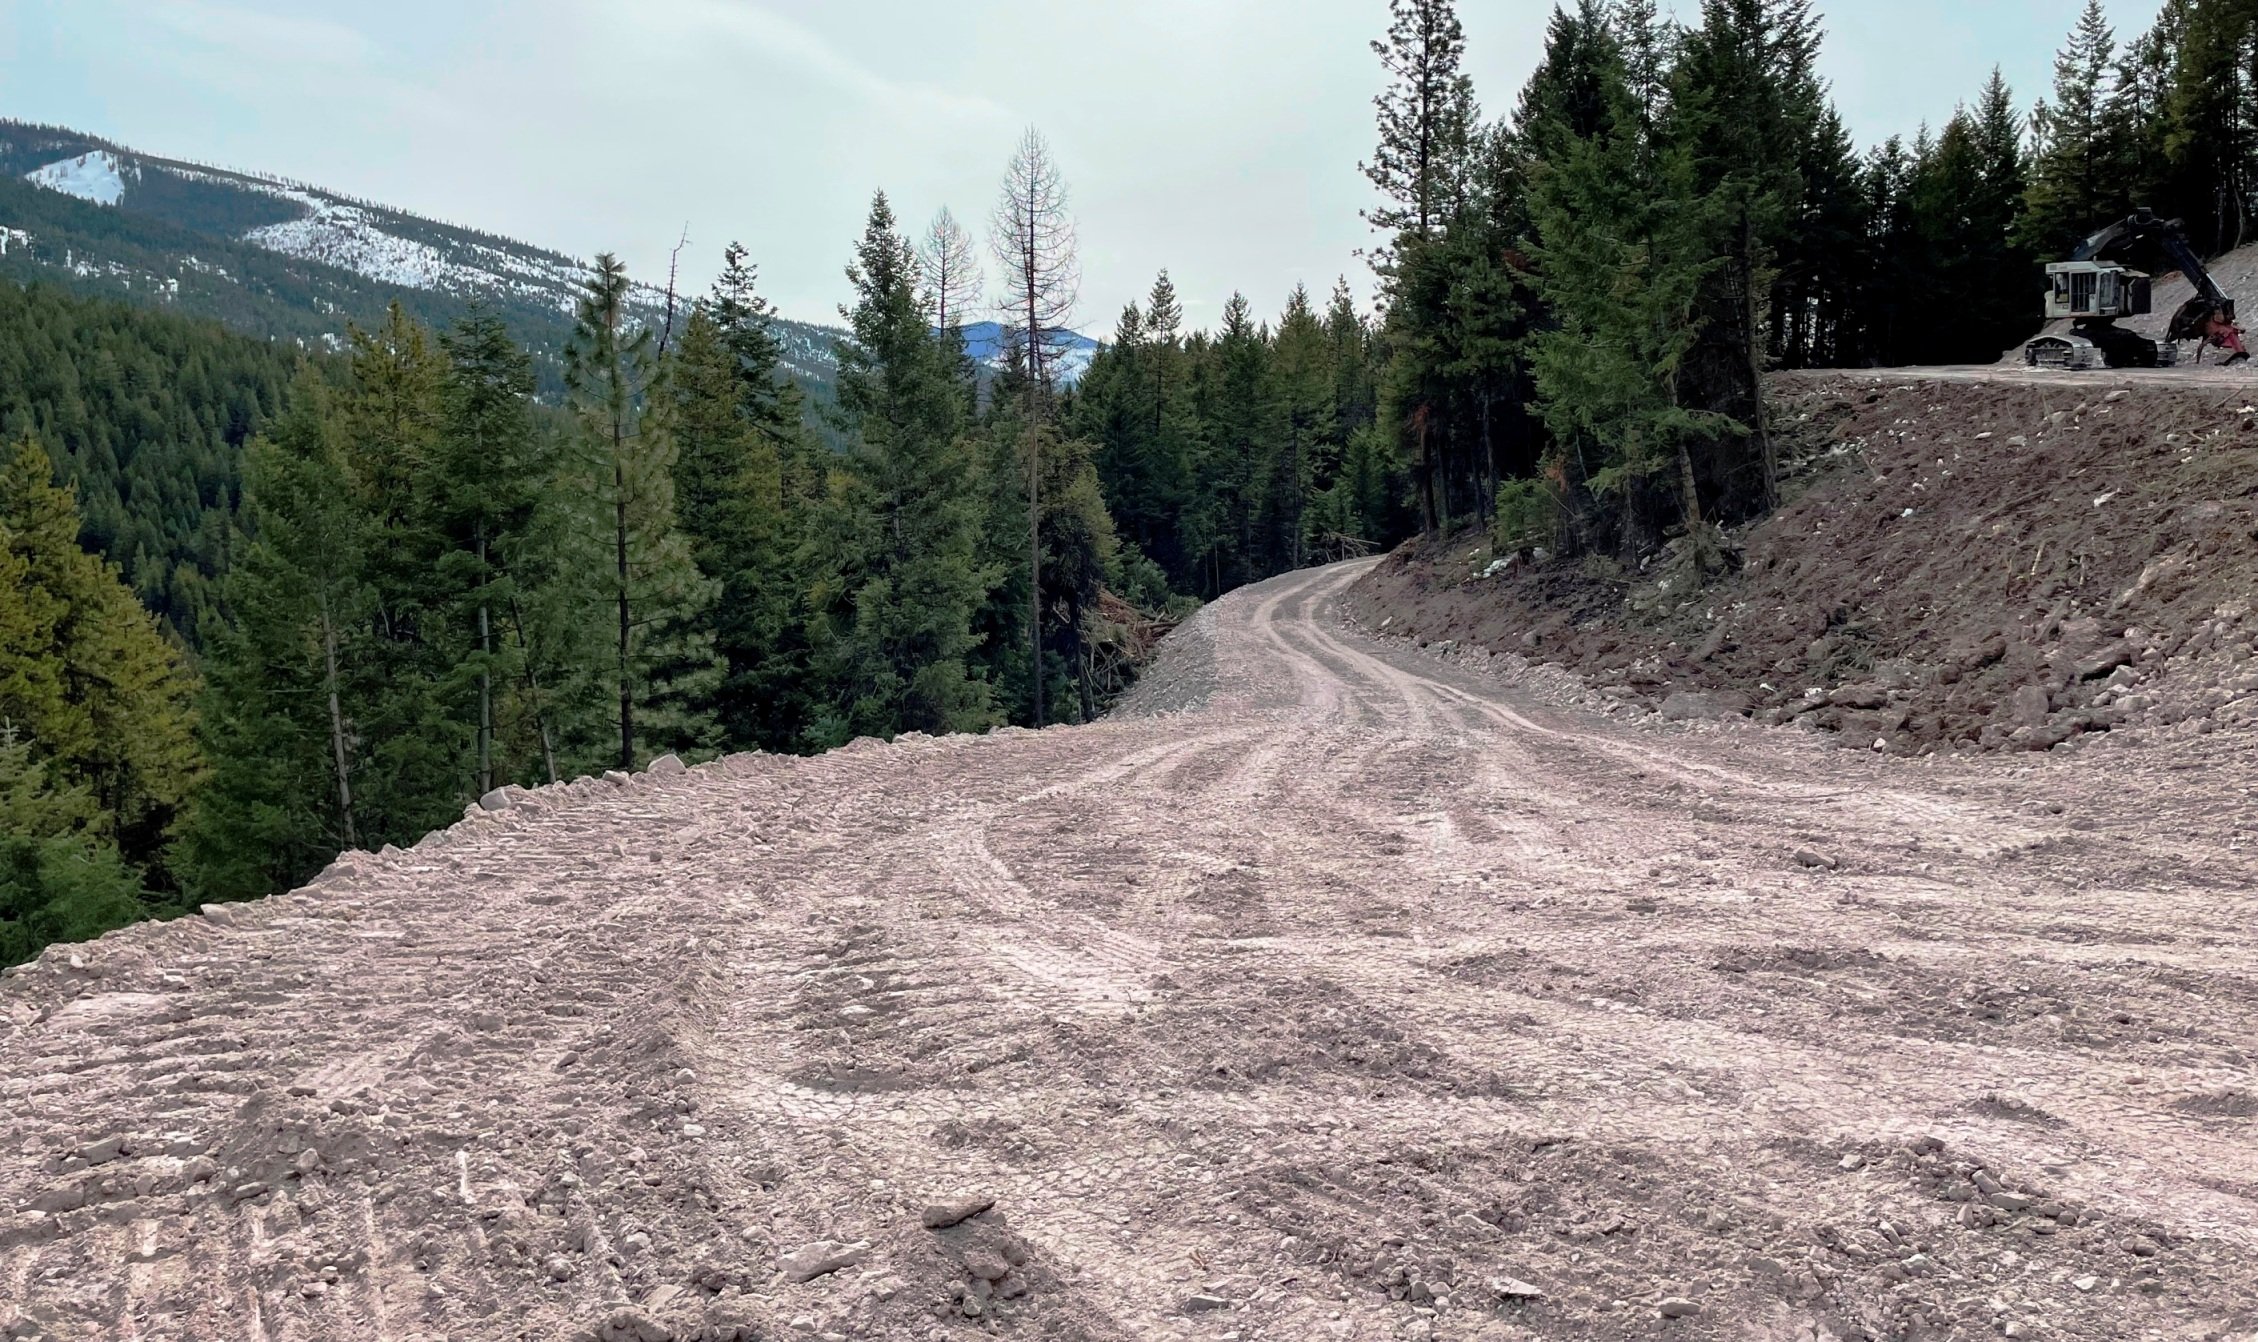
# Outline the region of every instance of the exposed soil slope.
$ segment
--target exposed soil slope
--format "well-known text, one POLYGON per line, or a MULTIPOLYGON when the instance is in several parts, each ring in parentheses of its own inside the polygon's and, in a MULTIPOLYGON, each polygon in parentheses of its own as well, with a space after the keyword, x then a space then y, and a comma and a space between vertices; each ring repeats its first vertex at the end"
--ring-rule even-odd
POLYGON ((1360 622, 1423 641, 1461 644, 1574 670, 1616 702, 1686 716, 1753 715, 1828 729, 1857 749, 2045 748, 2107 731, 2120 743, 2172 738, 2258 722, 2258 617, 2258 389, 2245 378, 2154 375, 2130 387, 2109 375, 1979 378, 1960 372, 1945 378, 1908 372, 1786 374, 1775 383, 1782 431, 1804 457, 1787 506, 1743 534, 1744 571, 1695 592, 1670 593, 1657 578, 1572 561, 1514 565, 1485 578, 1495 561, 1479 536, 1406 551, 1388 559, 1351 598, 1360 622))
POLYGON ((1748 726, 1628 730, 1339 628, 1335 607, 1361 565, 1290 576, 1218 602, 1173 641, 1131 708, 1183 709, 1078 728, 855 747, 539 790, 403 851, 352 857, 302 893, 54 951, 0 985, 0 1335, 146 1342, 820 1338, 1579 1339, 2244 1338, 2258 1322, 2258 1146, 2251 1141, 2258 992, 2248 941, 2258 875, 2246 755, 2213 739, 2122 760, 1891 761, 1748 726))

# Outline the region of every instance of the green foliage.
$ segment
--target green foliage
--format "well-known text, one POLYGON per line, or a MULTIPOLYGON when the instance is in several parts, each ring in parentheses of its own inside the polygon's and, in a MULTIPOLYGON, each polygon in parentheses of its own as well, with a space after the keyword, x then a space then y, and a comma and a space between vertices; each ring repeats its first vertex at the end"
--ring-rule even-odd
POLYGON ((135 921, 153 911, 140 882, 111 843, 100 838, 93 818, 97 810, 85 789, 59 790, 52 785, 50 770, 34 758, 33 743, 10 726, 0 728, 0 968, 27 961, 50 943, 86 940, 135 921))
POLYGON ((226 566, 230 520, 238 490, 238 456, 242 443, 279 410, 296 355, 225 332, 216 325, 69 297, 58 288, 0 282, 0 444, 30 435, 40 440, 78 496, 80 543, 118 565, 135 594, 193 647, 214 615, 217 583, 226 566))
POLYGON ((839 411, 852 439, 849 451, 826 481, 812 535, 811 637, 815 670, 827 697, 812 732, 832 744, 844 736, 971 730, 997 721, 993 686, 975 677, 969 660, 978 644, 973 622, 1000 573, 981 561, 981 512, 958 378, 961 347, 954 332, 934 332, 926 300, 918 293, 916 257, 880 193, 848 274, 858 301, 844 312, 855 338, 840 354, 839 411))
POLYGON ((581 298, 576 331, 567 356, 567 377, 578 427, 568 471, 568 494, 578 504, 582 533, 604 536, 610 567, 590 593, 590 609, 606 611, 613 631, 606 657, 586 671, 610 713, 616 767, 631 768, 663 752, 710 754, 721 744, 709 697, 726 672, 703 617, 718 594, 718 585, 700 572, 675 513, 673 472, 677 454, 667 367, 654 347, 656 332, 633 324, 627 306, 629 286, 624 267, 608 253, 597 258, 581 298))
POLYGON ((70 492, 52 482, 48 455, 28 436, 0 458, 0 722, 25 734, 61 789, 85 788, 97 806, 95 830, 137 864, 157 863, 168 831, 199 770, 188 705, 194 687, 181 656, 108 564, 78 548, 79 521, 70 492))
POLYGON ((732 244, 713 294, 693 312, 683 337, 672 388, 678 400, 676 426, 680 448, 674 472, 679 517, 701 572, 721 585, 713 616, 716 648, 728 668, 714 701, 727 740, 787 750, 802 740, 809 718, 809 651, 801 602, 808 585, 802 529, 812 500, 818 451, 801 429, 796 390, 782 380, 766 302, 758 296, 742 249, 732 244))

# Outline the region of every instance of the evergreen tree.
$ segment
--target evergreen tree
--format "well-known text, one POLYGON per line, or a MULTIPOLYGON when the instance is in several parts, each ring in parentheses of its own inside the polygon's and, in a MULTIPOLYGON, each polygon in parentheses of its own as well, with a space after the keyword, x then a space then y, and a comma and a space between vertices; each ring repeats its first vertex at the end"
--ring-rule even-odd
POLYGON ((2039 115, 2043 149, 2036 155, 2030 183, 2025 241, 2042 255, 2055 256, 2103 225, 2124 215, 2119 158, 2106 114, 2116 42, 2100 0, 2088 0, 2056 60, 2054 93, 2039 115))
POLYGON ((230 621, 213 642, 199 727, 212 770, 184 824, 182 859, 190 889, 200 900, 252 899, 302 883, 340 851, 382 841, 355 792, 365 770, 366 736, 352 715, 361 691, 357 673, 377 599, 365 559, 373 525, 364 511, 326 393, 310 375, 301 378, 291 408, 272 431, 249 444, 244 465, 247 539, 225 584, 230 621))
POLYGON ((469 629, 451 619, 441 588, 432 577, 446 556, 447 538, 432 513, 430 493, 444 422, 445 358, 427 331, 395 304, 375 331, 350 330, 347 375, 329 410, 364 524, 362 576, 367 584, 369 637, 358 641, 352 673, 362 688, 350 705, 368 754, 356 800, 373 833, 412 839, 455 818, 469 788, 475 740, 474 718, 450 710, 440 687, 474 651, 469 629))
POLYGON ((1363 213, 1376 230, 1423 239, 1430 236, 1456 207, 1464 189, 1468 150, 1477 120, 1470 79, 1461 71, 1465 38, 1452 0, 1390 0, 1391 21, 1385 38, 1372 43, 1389 83, 1376 98, 1378 141, 1373 157, 1360 168, 1382 197, 1382 204, 1363 213))
MULTIPOLYGON (((1536 177, 1531 204, 1537 230, 1534 260, 1540 290, 1558 326, 1536 337, 1533 359, 1540 412, 1557 446, 1553 474, 1597 511, 1574 510, 1577 539, 1633 558, 1652 543, 1673 502, 1679 523, 1696 537, 1705 519, 1695 468, 1696 449, 1739 427, 1715 412, 1685 405, 1681 365, 1699 338, 1703 285, 1725 262, 1712 252, 1712 221, 1682 205, 1697 175, 1692 153, 1663 154, 1651 144, 1618 65, 1610 58, 1600 64, 1607 109, 1594 134, 1562 140, 1536 177)), ((1683 91, 1694 100, 1708 95, 1696 86, 1683 91)))
POLYGON ((0 725, 15 729, 60 792, 84 789, 94 806, 93 832, 118 846, 127 861, 163 872, 162 852, 175 817, 199 773, 189 703, 194 687, 181 656, 128 588, 116 568, 79 548, 80 519, 71 492, 53 482, 49 456, 27 436, 0 458, 0 636, 0 725))
POLYGON ((933 314, 918 292, 919 270, 913 248, 896 231, 892 208, 879 192, 848 274, 857 302, 844 310, 854 339, 840 348, 839 409, 853 444, 819 507, 814 608, 818 674, 833 702, 815 730, 828 745, 850 736, 977 729, 995 721, 992 687, 972 677, 967 661, 976 648, 973 620, 997 574, 979 566, 980 514, 970 445, 965 436, 949 338, 933 332, 933 314))
POLYGON ((597 257, 578 305, 574 338, 568 350, 567 379, 579 425, 576 488, 596 514, 587 520, 607 536, 610 564, 598 590, 612 642, 598 679, 616 710, 612 723, 618 767, 629 768, 662 751, 707 752, 718 746, 718 730, 706 702, 724 671, 699 620, 716 597, 715 585, 700 573, 675 516, 673 471, 676 453, 665 369, 652 349, 653 331, 633 326, 628 315, 629 282, 624 267, 609 253, 597 257))
POLYGON ((0 968, 30 960, 48 943, 87 940, 145 917, 152 908, 136 877, 96 824, 97 806, 84 788, 57 789, 50 770, 34 757, 33 744, 10 725, 0 727, 0 968))
POLYGON ((1270 462, 1257 526, 1262 562, 1274 572, 1302 568, 1307 555, 1306 512, 1310 491, 1321 470, 1329 469, 1333 405, 1327 337, 1302 285, 1295 286, 1279 322, 1270 363, 1279 442, 1270 462))
POLYGON ((453 634, 447 642, 468 644, 449 678, 452 701, 474 698, 475 709, 462 715, 475 722, 475 792, 481 795, 506 778, 555 780, 548 707, 536 694, 516 692, 527 680, 526 650, 522 636, 513 636, 511 612, 525 588, 536 511, 555 474, 550 441, 536 430, 531 411, 533 379, 530 357, 512 341, 497 315, 476 307, 441 342, 448 359, 442 392, 443 419, 431 449, 426 487, 432 521, 445 547, 434 574, 444 595, 438 603, 453 634), (537 755, 519 759, 511 741, 542 747, 537 755))
POLYGON ((782 380, 768 303, 758 295, 742 248, 732 243, 714 291, 694 312, 685 331, 673 384, 680 449, 674 470, 679 515, 700 570, 721 587, 710 617, 727 673, 713 700, 726 740, 778 749, 795 745, 806 729, 808 660, 799 600, 806 586, 788 470, 803 454, 796 391, 782 380))

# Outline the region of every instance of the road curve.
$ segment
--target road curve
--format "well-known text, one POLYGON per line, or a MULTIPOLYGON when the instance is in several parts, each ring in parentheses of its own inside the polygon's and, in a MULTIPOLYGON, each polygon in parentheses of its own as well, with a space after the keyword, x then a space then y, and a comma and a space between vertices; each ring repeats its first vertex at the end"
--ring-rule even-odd
POLYGON ((353 855, 298 894, 55 951, 0 986, 0 1335, 151 1342, 613 1338, 1605 1338, 2240 1337, 2258 1303, 2252 774, 2235 748, 1967 763, 1887 761, 1758 727, 1634 729, 1567 713, 1338 624, 1355 563, 1277 578, 1202 611, 1137 702, 1190 705, 1076 728, 856 745, 812 760, 745 755, 673 775, 543 789, 397 853, 353 855))

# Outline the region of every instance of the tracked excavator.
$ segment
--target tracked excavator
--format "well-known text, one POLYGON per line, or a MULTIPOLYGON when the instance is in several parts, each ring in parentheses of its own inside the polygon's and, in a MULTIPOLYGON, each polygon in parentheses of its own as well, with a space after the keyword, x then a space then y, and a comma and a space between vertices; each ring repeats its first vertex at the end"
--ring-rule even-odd
POLYGON ((2047 264, 2046 315, 2049 321, 2071 319, 2069 332, 2038 336, 2024 347, 2026 363, 2037 368, 2076 369, 2176 366, 2180 341, 2196 340, 2198 363, 2205 347, 2226 351, 2224 363, 2233 364, 2250 358, 2235 318, 2235 302, 2217 284, 2189 244, 2178 220, 2161 220, 2145 208, 2085 239, 2065 261, 2047 264), (2115 324, 2121 318, 2148 314, 2151 310, 2151 277, 2122 263, 2136 249, 2155 248, 2186 277, 2195 292, 2172 316, 2164 340, 2154 340, 2115 324))

